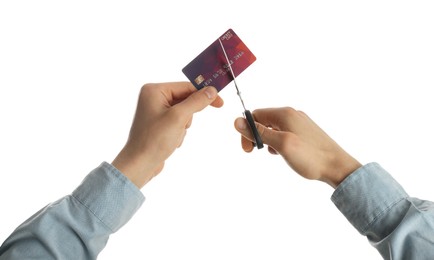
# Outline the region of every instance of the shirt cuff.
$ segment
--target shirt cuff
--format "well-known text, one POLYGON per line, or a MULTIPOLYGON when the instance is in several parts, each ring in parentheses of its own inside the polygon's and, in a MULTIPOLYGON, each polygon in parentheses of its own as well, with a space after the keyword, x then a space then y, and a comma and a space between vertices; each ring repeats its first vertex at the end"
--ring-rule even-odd
POLYGON ((332 195, 331 199, 337 207, 349 221, 361 234, 366 235, 368 230, 392 210, 394 206, 409 197, 397 181, 377 163, 373 162, 359 168, 349 176, 340 184, 332 195))
POLYGON ((124 175, 113 166, 107 162, 103 162, 100 166, 93 170, 73 192, 71 195, 87 208, 96 217, 110 229, 115 232, 128 222, 141 206, 145 199, 140 190, 124 175))

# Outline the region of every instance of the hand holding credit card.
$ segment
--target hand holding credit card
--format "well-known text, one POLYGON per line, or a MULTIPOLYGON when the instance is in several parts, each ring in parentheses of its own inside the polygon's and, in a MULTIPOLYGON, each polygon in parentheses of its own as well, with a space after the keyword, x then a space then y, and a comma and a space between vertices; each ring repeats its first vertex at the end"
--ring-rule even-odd
POLYGON ((235 79, 243 71, 257 59, 233 30, 229 29, 187 65, 182 70, 183 72, 196 88, 200 89, 206 86, 214 86, 219 92, 233 80, 237 91, 237 92, 244 109, 244 115, 247 120, 255 140, 254 144, 259 149, 263 148, 263 143, 257 129, 252 115, 250 111, 246 109, 235 79))

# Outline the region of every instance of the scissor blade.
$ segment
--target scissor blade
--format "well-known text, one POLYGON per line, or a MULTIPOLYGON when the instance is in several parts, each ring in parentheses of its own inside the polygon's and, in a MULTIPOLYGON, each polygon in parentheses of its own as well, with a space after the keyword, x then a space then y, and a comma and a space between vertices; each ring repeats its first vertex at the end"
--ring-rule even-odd
POLYGON ((245 106, 244 102, 241 96, 241 92, 240 92, 236 82, 235 75, 232 68, 231 63, 228 57, 222 42, 219 37, 219 41, 226 59, 226 61, 228 64, 230 70, 231 76, 232 74, 234 84, 237 91, 237 95, 239 96, 241 102, 244 109, 245 110, 247 110, 245 106))

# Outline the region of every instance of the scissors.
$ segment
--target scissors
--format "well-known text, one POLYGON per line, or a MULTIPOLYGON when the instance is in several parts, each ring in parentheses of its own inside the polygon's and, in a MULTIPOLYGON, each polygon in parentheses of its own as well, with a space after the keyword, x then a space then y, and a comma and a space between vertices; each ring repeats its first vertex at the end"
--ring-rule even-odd
POLYGON ((246 108, 243 100, 241 96, 241 92, 240 92, 235 79, 235 75, 232 68, 231 63, 229 60, 226 52, 222 42, 219 37, 219 41, 221 46, 227 62, 232 76, 235 87, 237 91, 237 95, 238 95, 244 110, 243 114, 247 121, 251 130, 252 135, 254 136, 255 142, 253 142, 253 145, 259 149, 263 148, 263 143, 256 126, 255 123, 252 113, 247 109, 246 108))

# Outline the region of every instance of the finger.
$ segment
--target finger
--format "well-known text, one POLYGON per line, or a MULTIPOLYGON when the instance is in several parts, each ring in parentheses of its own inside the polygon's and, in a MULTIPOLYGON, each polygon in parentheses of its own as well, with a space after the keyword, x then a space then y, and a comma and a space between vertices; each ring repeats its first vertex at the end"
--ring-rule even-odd
POLYGON ((268 146, 268 150, 270 154, 278 155, 279 154, 275 149, 270 146, 268 146))
POLYGON ((217 96, 217 97, 211 104, 211 106, 218 108, 222 107, 224 103, 223 99, 219 96, 217 96))
POLYGON ((244 151, 249 153, 253 151, 254 147, 252 140, 249 139, 243 136, 241 136, 241 144, 242 148, 244 151))
POLYGON ((191 128, 190 127, 192 123, 193 116, 192 115, 185 126, 185 129, 191 128))
MULTIPOLYGON (((170 82, 166 83, 160 83, 155 85, 159 85, 163 86, 163 90, 169 102, 172 106, 177 104, 181 102, 187 98, 193 93, 197 91, 197 89, 189 82, 170 82)), ((217 98, 210 104, 214 107, 218 108, 222 107, 224 103, 223 99, 219 96, 217 96, 217 98)))
POLYGON ((184 131, 182 135, 182 139, 181 137, 179 144, 178 143, 177 148, 180 148, 183 143, 184 140, 187 133, 187 131, 184 131))
MULTIPOLYGON (((173 106, 182 101, 192 94, 194 92, 198 90, 189 82, 168 82, 166 83, 148 83, 143 86, 141 93, 144 93, 150 91, 158 91, 160 94, 159 98, 162 98, 164 102, 168 102, 168 105, 173 106)), ((148 97, 146 94, 140 96, 148 97)), ((153 99, 149 101, 154 101, 153 99)), ((156 102, 161 102, 160 100, 156 102)))
POLYGON ((253 138, 251 132, 247 130, 246 132, 247 124, 246 119, 242 118, 237 118, 234 123, 235 127, 241 134, 241 144, 242 148, 245 152, 249 152, 253 151, 254 147, 252 139, 253 138))
POLYGON ((190 95, 184 100, 178 104, 177 105, 177 109, 178 109, 189 115, 200 111, 215 101, 218 96, 217 94, 217 90, 213 87, 205 87, 195 92, 190 95))
MULTIPOLYGON (((268 128, 261 124, 257 123, 255 123, 258 130, 258 132, 264 144, 271 146, 274 150, 278 151, 281 145, 282 135, 280 131, 268 128)), ((243 118, 237 118, 234 123, 236 130, 246 138, 250 140, 251 141, 253 141, 253 137, 250 130, 246 120, 243 118)))
POLYGON ((272 128, 276 130, 290 131, 293 125, 295 120, 302 114, 300 112, 290 107, 285 107, 283 108, 271 108, 257 109, 253 111, 253 115, 256 121, 261 124, 272 128))
POLYGON ((163 86, 164 91, 167 96, 168 99, 176 101, 181 101, 185 99, 192 94, 192 93, 197 91, 197 89, 189 82, 169 82, 167 83, 159 83, 159 85, 163 86))

